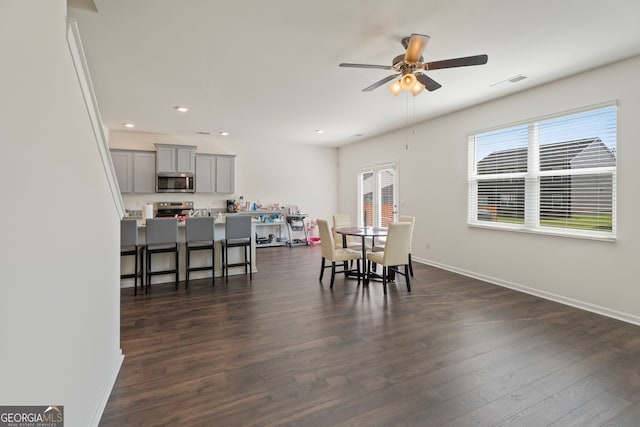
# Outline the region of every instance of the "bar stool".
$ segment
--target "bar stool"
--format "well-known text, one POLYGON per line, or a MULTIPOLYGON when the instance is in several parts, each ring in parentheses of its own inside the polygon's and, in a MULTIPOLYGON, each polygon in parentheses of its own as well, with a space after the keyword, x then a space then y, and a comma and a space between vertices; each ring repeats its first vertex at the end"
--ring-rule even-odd
POLYGON ((185 220, 185 236, 186 258, 186 288, 188 288, 190 272, 195 271, 206 271, 211 270, 212 278, 212 285, 215 285, 214 281, 215 271, 215 244, 214 233, 215 221, 214 217, 190 217, 185 220), (190 256, 192 251, 202 251, 204 250, 211 250, 211 265, 191 267, 190 256))
POLYGON ((152 218, 146 220, 146 244, 145 248, 146 252, 146 288, 145 292, 149 291, 152 276, 158 275, 175 274, 175 286, 177 291, 179 279, 179 255, 178 232, 178 222, 177 218, 152 218), (152 255, 161 253, 175 253, 175 268, 158 271, 152 271, 152 255))
POLYGON ((225 278, 225 282, 228 283, 228 271, 230 267, 241 266, 245 266, 245 274, 247 274, 247 266, 249 270, 250 280, 252 280, 252 273, 251 268, 252 262, 251 247, 252 243, 251 226, 251 216, 247 215, 229 215, 226 217, 225 232, 225 239, 221 240, 222 250, 222 273, 225 278), (244 249, 244 258, 243 262, 229 263, 228 252, 228 248, 241 247, 244 249), (249 251, 249 255, 247 258, 247 248, 249 251))
POLYGON ((137 221, 134 219, 125 219, 121 221, 121 256, 134 256, 134 272, 130 273, 120 274, 120 280, 134 278, 134 295, 137 295, 137 289, 138 277, 140 280, 140 287, 144 287, 143 274, 144 246, 138 243, 138 234, 137 221))

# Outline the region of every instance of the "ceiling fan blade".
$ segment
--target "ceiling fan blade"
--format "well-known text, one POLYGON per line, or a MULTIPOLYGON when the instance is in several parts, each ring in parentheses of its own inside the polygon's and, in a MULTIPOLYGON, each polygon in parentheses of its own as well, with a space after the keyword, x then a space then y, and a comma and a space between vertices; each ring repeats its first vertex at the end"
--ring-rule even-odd
POLYGON ((433 91, 438 89, 442 86, 440 84, 426 75, 422 73, 417 72, 415 75, 418 81, 429 91, 433 91))
POLYGON ((475 56, 463 57, 425 63, 422 68, 426 70, 431 70, 449 68, 469 66, 480 65, 486 64, 488 60, 488 55, 477 55, 475 56))
POLYGON ((365 64, 347 63, 340 63, 339 66, 340 67, 363 68, 380 69, 392 70, 393 68, 392 66, 380 65, 365 64))
POLYGON ((362 91, 365 92, 371 91, 384 84, 392 80, 400 75, 401 74, 393 74, 382 79, 363 89, 362 91))
POLYGON ((429 36, 420 34, 412 34, 408 42, 407 49, 405 56, 405 62, 411 63, 415 63, 419 62, 425 47, 430 38, 429 36))

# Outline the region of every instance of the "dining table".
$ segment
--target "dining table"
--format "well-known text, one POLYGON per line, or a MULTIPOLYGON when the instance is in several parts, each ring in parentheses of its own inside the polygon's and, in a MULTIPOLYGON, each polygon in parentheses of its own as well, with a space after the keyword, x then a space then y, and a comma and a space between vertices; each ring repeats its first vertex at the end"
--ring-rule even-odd
POLYGON ((387 237, 388 228, 384 227, 347 227, 336 229, 336 233, 342 235, 343 248, 347 248, 347 236, 361 237, 361 245, 363 266, 361 274, 363 279, 363 284, 368 284, 368 280, 369 280, 365 266, 366 260, 366 239, 367 237, 371 238, 371 251, 375 246, 375 239, 378 237, 387 237))

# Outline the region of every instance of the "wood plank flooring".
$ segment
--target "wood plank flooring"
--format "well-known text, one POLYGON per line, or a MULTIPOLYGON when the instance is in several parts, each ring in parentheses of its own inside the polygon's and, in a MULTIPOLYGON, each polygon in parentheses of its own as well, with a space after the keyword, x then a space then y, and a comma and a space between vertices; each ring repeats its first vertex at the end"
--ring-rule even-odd
POLYGON ((125 359, 100 426, 576 426, 640 426, 640 327, 416 263, 411 293, 407 293, 403 278, 390 285, 386 299, 378 281, 366 288, 339 275, 332 291, 326 270, 323 284, 319 282, 320 246, 305 247, 259 249, 257 253, 259 272, 252 277, 232 276, 226 286, 219 278, 213 288, 208 280, 191 281, 187 291, 182 283, 177 292, 171 284, 153 286, 149 294, 133 297, 133 288, 121 290, 121 340, 125 359))

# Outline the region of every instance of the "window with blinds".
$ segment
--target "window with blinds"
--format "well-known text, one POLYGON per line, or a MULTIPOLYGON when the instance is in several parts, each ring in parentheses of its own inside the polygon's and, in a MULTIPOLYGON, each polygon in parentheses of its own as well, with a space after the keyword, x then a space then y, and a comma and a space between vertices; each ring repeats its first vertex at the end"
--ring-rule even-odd
POLYGON ((611 239, 615 238, 616 178, 617 153, 616 148, 617 108, 614 103, 559 116, 549 117, 490 131, 472 134, 469 138, 469 199, 468 222, 472 225, 533 232, 611 239))

